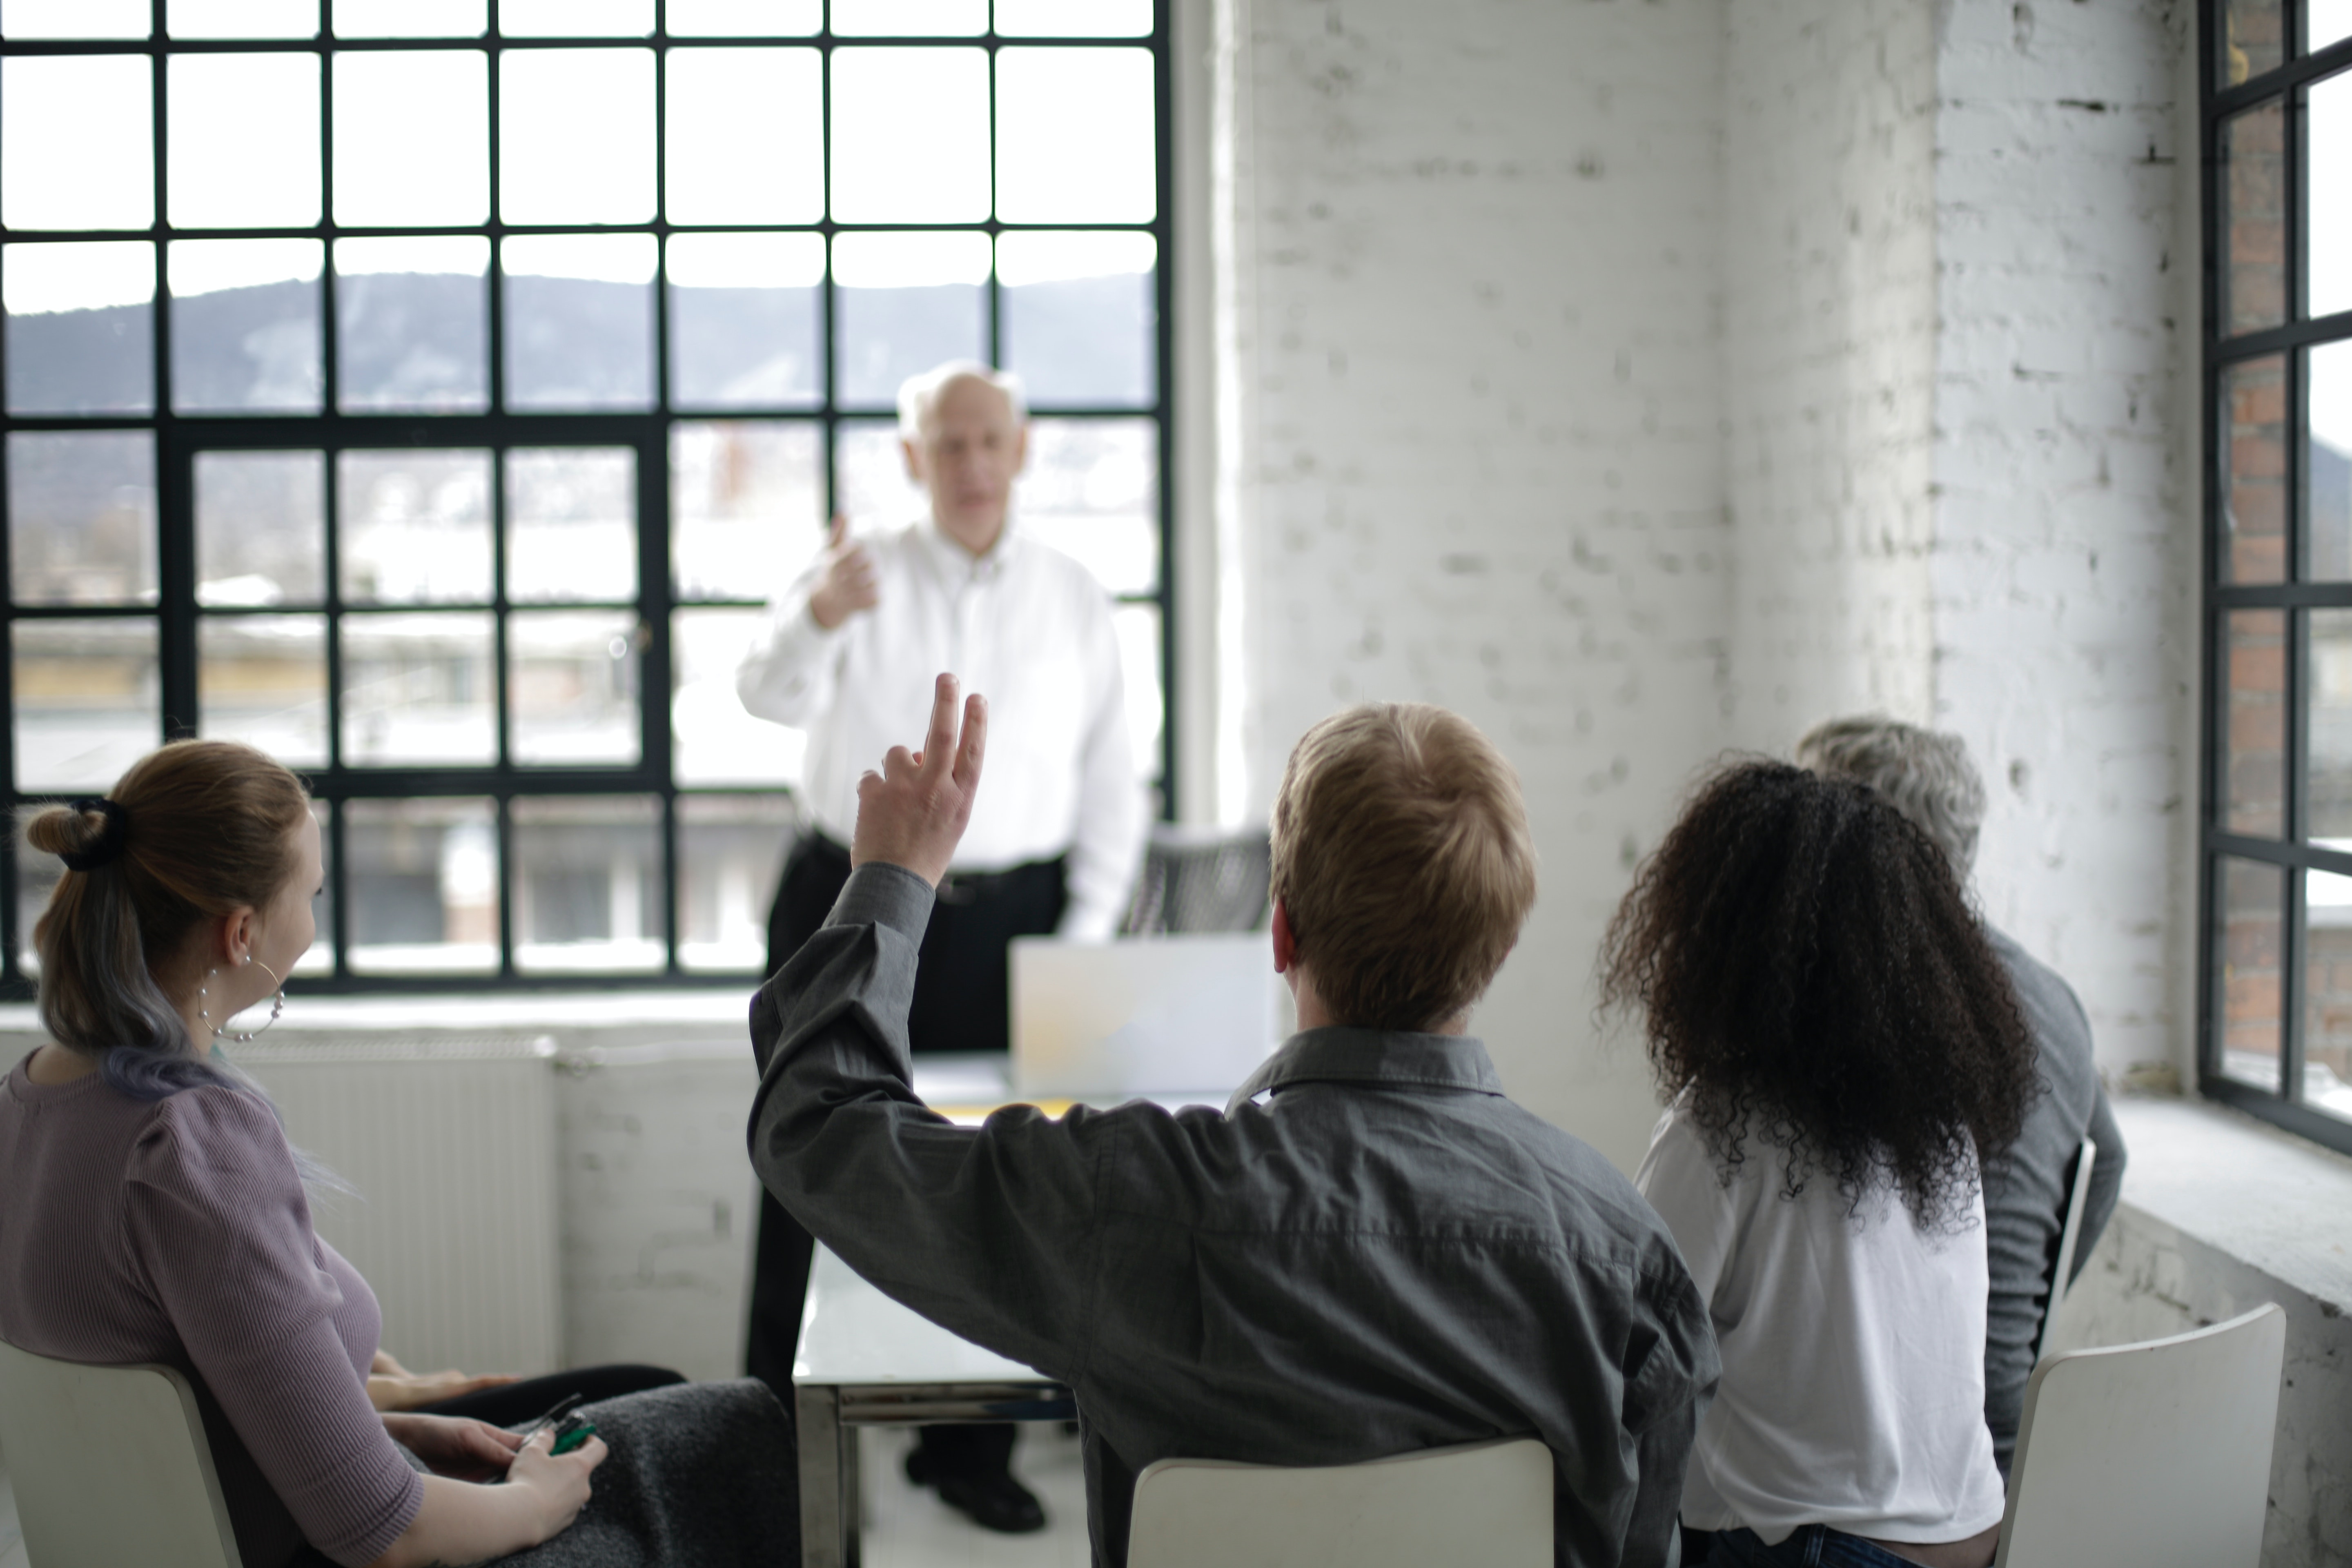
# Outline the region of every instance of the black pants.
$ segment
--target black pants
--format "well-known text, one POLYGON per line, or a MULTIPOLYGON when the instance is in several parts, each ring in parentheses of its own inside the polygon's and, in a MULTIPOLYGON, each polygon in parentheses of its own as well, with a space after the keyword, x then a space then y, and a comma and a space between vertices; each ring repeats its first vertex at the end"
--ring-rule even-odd
MULTIPOLYGON (((942 884, 920 947, 908 1029, 914 1052, 1009 1050, 1009 942, 1014 936, 1050 933, 1058 926, 1066 903, 1066 862, 1059 858, 982 877, 952 875, 942 884)), ((769 1384, 789 1408, 793 1396, 791 1371, 814 1245, 809 1234, 763 1190, 754 1261, 745 1371, 769 1384)), ((804 834, 787 859, 768 926, 768 968, 772 975, 823 925, 852 870, 847 849, 820 834, 804 834)), ((1009 1460, 1013 1430, 1006 1426, 922 1428, 922 1444, 934 1470, 965 1474, 1002 1472, 1009 1460)))
POLYGON ((585 1405, 687 1381, 676 1371, 645 1365, 618 1363, 575 1369, 477 1391, 421 1407, 419 1413, 478 1419, 498 1426, 513 1427, 536 1419, 559 1402, 576 1394, 585 1405))

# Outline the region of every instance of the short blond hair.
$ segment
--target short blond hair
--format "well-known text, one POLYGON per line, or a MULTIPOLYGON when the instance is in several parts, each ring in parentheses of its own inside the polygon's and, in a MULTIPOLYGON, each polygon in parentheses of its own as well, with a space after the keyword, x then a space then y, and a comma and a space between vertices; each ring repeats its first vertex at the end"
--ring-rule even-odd
POLYGON ((1518 782, 1508 763, 1474 725, 1453 712, 1424 704, 1370 704, 1335 714, 1308 730, 1289 758, 1272 813, 1272 895, 1282 903, 1298 956, 1335 1022, 1370 1028, 1420 1031, 1441 1025, 1477 1002, 1514 945, 1536 896, 1536 858, 1518 782))

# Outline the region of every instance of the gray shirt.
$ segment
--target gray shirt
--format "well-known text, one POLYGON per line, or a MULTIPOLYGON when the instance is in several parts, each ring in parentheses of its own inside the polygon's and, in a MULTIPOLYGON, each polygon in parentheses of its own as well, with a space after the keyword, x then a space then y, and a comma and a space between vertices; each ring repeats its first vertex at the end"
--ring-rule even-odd
POLYGON ((1984 1177, 1990 1285, 1986 1357, 1986 1418, 1994 1438, 1997 1464, 2007 1474, 2047 1303, 2079 1147, 2087 1137, 2096 1150, 2073 1270, 2079 1273, 2114 1211, 2126 1163, 2124 1143, 2096 1073, 2087 1015, 2070 985, 2003 933, 1986 926, 1986 938, 2008 972, 2038 1048, 2040 1072, 2048 1088, 2031 1107, 2017 1142, 2003 1160, 1989 1165, 1984 1177))
POLYGON ((1663 1222, 1598 1152, 1506 1100, 1483 1047, 1468 1038, 1328 1027, 1294 1037, 1250 1086, 1271 1099, 1171 1113, 1145 1102, 1049 1119, 1029 1106, 1002 1109, 977 1130, 951 1125, 912 1094, 905 1019, 931 891, 903 868, 873 863, 854 872, 828 923, 758 994, 751 1026, 762 1079, 751 1121, 751 1159, 769 1192, 864 1277, 929 1319, 1073 1388, 1081 1415, 1094 1556, 1103 1565, 1124 1563, 1134 1475, 1159 1458, 1192 1455, 1282 1465, 1339 1465, 1423 1447, 1533 1432, 1556 1456, 1556 1561, 1583 1568, 1675 1563, 1675 1514, 1696 1425, 1719 1373, 1708 1317, 1663 1222))

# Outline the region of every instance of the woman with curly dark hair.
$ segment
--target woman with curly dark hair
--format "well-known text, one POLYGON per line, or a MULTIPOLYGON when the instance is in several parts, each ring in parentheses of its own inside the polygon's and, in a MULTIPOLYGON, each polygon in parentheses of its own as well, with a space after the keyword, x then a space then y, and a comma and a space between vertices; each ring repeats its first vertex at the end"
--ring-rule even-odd
POLYGON ((2033 1044, 2008 982, 1940 850, 1868 787, 1759 760, 1730 765, 1702 786, 1615 914, 1601 955, 1603 1005, 1640 1011, 1659 1088, 1669 1101, 1636 1182, 1668 1223, 1714 1318, 1725 1366, 1717 1398, 1701 1424, 1682 1509, 1696 1561, 1733 1565, 1789 1563, 1981 1568, 1992 1562, 2004 1495, 1982 1413, 1987 1256, 1979 1168, 2013 1141, 2035 1082, 2033 1044))

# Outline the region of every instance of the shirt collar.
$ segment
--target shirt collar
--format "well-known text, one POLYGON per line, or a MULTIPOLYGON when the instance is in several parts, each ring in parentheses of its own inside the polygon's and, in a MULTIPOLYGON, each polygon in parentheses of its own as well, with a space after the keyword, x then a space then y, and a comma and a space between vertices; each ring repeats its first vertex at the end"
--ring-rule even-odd
POLYGON ((1344 1082, 1382 1087, 1455 1089, 1500 1096, 1505 1092, 1483 1043, 1475 1037, 1331 1026, 1297 1033, 1265 1061, 1228 1102, 1229 1114, 1257 1095, 1304 1082, 1344 1082))
POLYGON ((987 581, 1004 573, 1018 548, 1020 534, 1013 519, 1009 514, 996 542, 986 554, 975 557, 960 543, 947 535, 934 519, 926 514, 916 530, 937 569, 947 582, 987 581))

